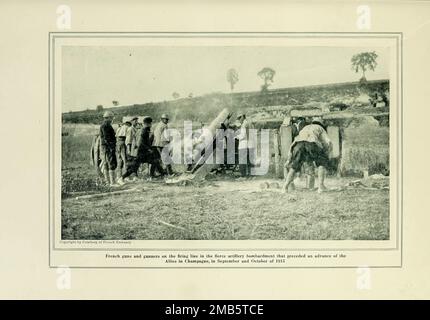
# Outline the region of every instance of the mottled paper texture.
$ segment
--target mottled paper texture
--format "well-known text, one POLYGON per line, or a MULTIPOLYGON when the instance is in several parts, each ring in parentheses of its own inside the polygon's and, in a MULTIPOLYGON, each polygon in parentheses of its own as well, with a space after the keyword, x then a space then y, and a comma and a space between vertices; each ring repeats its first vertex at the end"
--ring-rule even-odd
MULTIPOLYGON (((49 1, 36 5, 28 1, 17 3, 8 1, 1 4, 2 48, 2 110, 6 111, 1 131, 5 142, 1 223, 0 296, 6 298, 255 298, 427 298, 430 290, 425 268, 430 259, 427 250, 426 159, 428 152, 425 146, 427 113, 428 35, 429 5, 422 2, 383 2, 362 6, 356 3, 318 2, 310 4, 271 2, 264 4, 192 3, 183 4, 127 1, 121 4, 76 2, 65 4, 49 1), (227 181, 205 179, 205 184, 168 186, 147 181, 127 182, 127 190, 138 188, 147 207, 153 200, 158 207, 140 211, 139 197, 130 190, 129 197, 134 200, 123 205, 115 200, 127 198, 127 193, 101 198, 80 198, 97 193, 78 184, 65 184, 64 177, 84 182, 89 176, 86 148, 82 148, 82 158, 72 150, 65 159, 66 140, 74 136, 79 121, 64 123, 71 114, 99 109, 99 117, 93 128, 98 129, 103 117, 101 111, 147 103, 191 101, 212 94, 216 97, 243 92, 265 97, 255 104, 276 117, 285 117, 277 106, 287 104, 281 99, 295 99, 295 93, 267 102, 267 94, 290 88, 357 82, 364 76, 370 84, 385 86, 388 111, 387 121, 382 124, 388 136, 388 172, 373 172, 369 166, 376 158, 360 158, 367 166, 356 166, 362 175, 337 186, 338 175, 329 174, 326 183, 332 193, 305 190, 305 178, 296 178, 296 190, 283 195, 281 174, 286 155, 285 139, 280 138, 279 155, 270 152, 270 172, 277 177, 227 181), (341 69, 343 56, 372 51, 377 52, 377 67, 363 73, 341 69), (356 193, 349 204, 352 208, 345 213, 341 196, 338 207, 326 208, 334 194, 356 193), (219 197, 223 214, 211 215, 205 206, 230 186, 231 194, 219 197), (367 184, 363 181, 376 173, 388 178, 388 185, 367 184), (296 207, 288 217, 277 206, 277 201, 296 207), (235 183, 242 193, 230 207, 225 203, 236 191, 235 183), (138 71, 154 75, 154 79, 140 82, 138 71), (303 211, 299 201, 324 209, 303 211), (69 156, 84 161, 71 169, 69 156), (265 66, 275 70, 274 79, 267 70, 258 74, 265 66), (202 211, 184 212, 198 203, 202 211), (268 199, 268 210, 257 206, 268 199), (203 202, 192 195, 198 188, 203 202), (276 157, 281 169, 272 168, 276 157), (281 228, 286 223, 295 224, 294 228, 281 228), (248 208, 242 215, 234 216, 242 208, 248 208), (357 216, 362 209, 371 216, 357 216), (350 219, 357 222, 344 229, 350 219), (136 58, 134 67, 126 62, 136 58), (167 193, 171 202, 162 202, 167 193), (248 189, 242 187, 248 182, 253 186, 248 189)), ((383 97, 369 94, 371 110, 383 110, 383 97)), ((344 113, 343 106, 330 101, 330 113, 344 113)), ((235 111, 234 121, 244 109, 248 119, 258 116, 244 107, 235 111)), ((142 114, 116 112, 115 131, 120 116, 147 116, 142 114)), ((335 145, 329 156, 332 160, 341 153, 341 146, 335 145)), ((263 116, 257 126, 259 130, 273 123, 263 116)), ((205 116, 205 111, 194 109, 193 121, 205 116)), ((218 114, 214 112, 200 126, 208 125, 218 114)), ((171 122, 186 118, 170 112, 171 122)), ((161 119, 157 110, 153 117, 154 126, 161 119)), ((351 151, 348 162, 359 157, 351 151)), ((101 193, 123 190, 97 189, 101 193)), ((230 102, 220 99, 216 107, 230 102)), ((296 104, 318 103, 315 99, 296 104)))
MULTIPOLYGON (((401 183, 401 88, 402 38, 400 33, 362 34, 356 33, 103 33, 50 33, 52 96, 50 114, 52 120, 51 171, 53 186, 51 220, 51 266, 68 265, 72 267, 129 267, 194 268, 258 267, 267 268, 315 267, 401 266, 401 183), (257 138, 254 144, 262 163, 268 163, 266 172, 253 174, 245 178, 240 175, 240 161, 216 163, 208 170, 210 158, 200 168, 194 144, 190 171, 184 171, 186 155, 173 165, 176 177, 148 179, 149 173, 139 172, 137 181, 128 181, 125 185, 92 185, 92 179, 103 184, 103 174, 92 175, 89 154, 90 145, 85 142, 97 134, 103 111, 85 109, 90 103, 118 93, 123 105, 106 109, 117 115, 112 127, 120 126, 125 117, 151 115, 156 121, 158 113, 149 102, 140 106, 126 102, 135 99, 151 101, 159 96, 170 96, 169 88, 183 84, 183 91, 194 89, 203 68, 207 83, 197 88, 199 96, 191 115, 185 110, 198 97, 168 98, 163 110, 171 114, 169 128, 178 132, 179 147, 185 155, 186 134, 181 132, 189 122, 194 134, 206 135, 219 119, 234 129, 233 119, 245 111, 257 135, 267 134, 267 141, 257 138), (325 134, 337 151, 332 147, 332 161, 326 164, 328 190, 322 193, 299 186, 305 178, 305 169, 300 169, 302 177, 294 179, 298 190, 283 194, 280 185, 288 178, 283 174, 276 174, 276 166, 284 167, 289 152, 280 152, 279 164, 269 155, 279 150, 270 147, 275 136, 281 149, 291 149, 297 161, 301 158, 288 143, 293 138, 289 131, 304 122, 311 133, 315 115, 320 116, 326 127, 325 134), (226 87, 227 81, 218 80, 229 64, 236 65, 245 83, 236 85, 238 92, 220 93, 205 99, 208 93, 226 87), (270 65, 277 78, 272 85, 282 88, 261 89, 254 81, 246 82, 263 62, 270 65), (375 75, 368 66, 368 80, 360 78, 363 69, 351 67, 351 58, 358 54, 375 55, 375 75), (169 71, 179 60, 185 67, 177 80, 169 71), (269 125, 261 113, 274 108, 278 110, 265 116, 276 123, 269 125), (193 124, 207 122, 200 134, 193 124), (96 264, 85 263, 90 254, 97 260, 96 264), (111 77, 113 93, 105 93, 111 77), (371 171, 369 177, 361 177, 362 171, 371 171), (117 86, 128 88, 123 96, 117 86), (229 112, 234 115, 228 119, 220 118, 229 112), (146 87, 155 89, 159 93, 149 93, 146 87), (128 65, 141 71, 127 70, 128 65), (288 78, 282 75, 292 69, 288 78), (225 109, 212 121, 221 108, 225 109), (261 199, 249 204, 254 197, 261 199), (138 81, 138 90, 132 87, 138 81), (382 98, 372 100, 375 94, 382 98)), ((96 170, 115 172, 117 177, 126 177, 129 164, 122 168, 104 167, 101 159, 96 170)), ((318 157, 310 162, 313 172, 320 166, 318 157)), ((121 143, 121 131, 116 131, 117 146, 121 143)), ((139 131, 139 121, 128 128, 139 131)), ((103 158, 103 146, 94 157, 103 158)), ((241 133, 231 131, 238 141, 241 133)), ((158 123, 151 130, 156 137, 158 123)), ((120 158, 118 146, 114 157, 120 158)), ((243 150, 239 141, 237 150, 243 150)), ((302 133, 295 140, 307 135, 302 133)))

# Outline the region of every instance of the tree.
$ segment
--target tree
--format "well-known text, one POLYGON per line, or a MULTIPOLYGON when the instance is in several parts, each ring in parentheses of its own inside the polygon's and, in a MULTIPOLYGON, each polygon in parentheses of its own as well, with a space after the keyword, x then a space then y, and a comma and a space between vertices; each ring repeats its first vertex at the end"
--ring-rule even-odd
POLYGON ((103 111, 104 108, 103 105, 97 105, 96 110, 96 111, 101 112, 99 111, 103 111))
POLYGON ((174 92, 173 91, 172 96, 174 99, 178 99, 180 96, 180 94, 176 92, 174 92))
POLYGON ((269 67, 264 67, 263 69, 259 71, 257 75, 262 79, 264 80, 264 84, 261 87, 262 92, 264 92, 268 91, 268 87, 272 84, 274 80, 273 79, 274 77, 276 72, 271 68, 269 67))
POLYGON ((239 80, 238 73, 234 68, 232 68, 228 70, 226 76, 227 80, 230 84, 230 88, 232 92, 233 90, 235 85, 238 81, 239 80))
POLYGON ((113 100, 112 103, 114 106, 118 106, 119 104, 119 102, 115 100, 113 100))
POLYGON ((356 73, 361 72, 362 74, 360 81, 362 83, 366 82, 367 80, 365 76, 365 72, 368 70, 374 71, 377 65, 377 64, 376 60, 378 56, 374 51, 372 52, 364 52, 357 54, 354 55, 351 59, 352 68, 356 73))

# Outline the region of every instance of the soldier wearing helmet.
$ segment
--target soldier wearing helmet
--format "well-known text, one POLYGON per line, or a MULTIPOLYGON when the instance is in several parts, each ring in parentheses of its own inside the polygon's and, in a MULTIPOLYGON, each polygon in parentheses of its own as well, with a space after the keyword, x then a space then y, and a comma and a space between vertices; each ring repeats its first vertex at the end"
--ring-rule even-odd
POLYGON ((115 132, 112 126, 112 122, 114 118, 114 114, 110 111, 106 111, 103 116, 104 120, 100 127, 100 151, 101 165, 102 172, 105 178, 106 182, 112 186, 116 186, 116 182, 115 171, 117 167, 116 148, 116 137, 115 132))

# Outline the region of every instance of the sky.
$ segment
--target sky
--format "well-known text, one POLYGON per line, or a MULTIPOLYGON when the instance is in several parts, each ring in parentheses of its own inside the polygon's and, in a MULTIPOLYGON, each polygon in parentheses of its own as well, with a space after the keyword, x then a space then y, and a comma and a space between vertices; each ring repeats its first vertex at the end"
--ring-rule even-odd
POLYGON ((263 80, 256 75, 263 67, 270 67, 276 72, 271 89, 320 84, 356 81, 362 76, 351 69, 351 57, 356 53, 374 51, 378 54, 376 70, 367 72, 366 76, 367 80, 389 79, 389 48, 349 47, 292 47, 212 46, 208 47, 200 46, 181 47, 167 46, 142 46, 138 47, 112 46, 64 46, 62 53, 62 112, 95 109, 98 104, 110 108, 114 99, 121 105, 139 104, 173 99, 172 94, 177 91, 184 98, 191 93, 195 96, 217 92, 230 92, 230 86, 226 78, 227 69, 236 68, 240 79, 234 88, 234 92, 259 91, 263 80))

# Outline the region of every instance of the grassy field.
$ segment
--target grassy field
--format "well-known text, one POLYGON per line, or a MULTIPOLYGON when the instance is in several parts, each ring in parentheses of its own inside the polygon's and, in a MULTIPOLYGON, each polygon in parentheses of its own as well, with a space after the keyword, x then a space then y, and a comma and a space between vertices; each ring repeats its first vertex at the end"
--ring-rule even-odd
MULTIPOLYGON (((361 188, 333 191, 321 194, 303 189, 304 181, 300 178, 296 179, 297 191, 284 195, 277 189, 260 189, 261 182, 282 184, 282 180, 276 180, 264 177, 243 181, 222 177, 206 181, 197 185, 179 186, 166 185, 163 181, 129 183, 121 189, 139 188, 138 192, 92 199, 77 199, 78 196, 111 191, 109 187, 95 185, 95 171, 90 165, 90 157, 91 134, 97 130, 95 126, 70 126, 62 129, 70 134, 63 136, 62 191, 62 239, 190 239, 213 240, 250 239, 320 240, 327 239, 335 240, 342 239, 378 240, 389 239, 389 190, 369 190, 361 188)), ((353 179, 330 177, 326 184, 333 189, 344 185, 353 179)))
MULTIPOLYGON (((275 191, 259 189, 260 180, 249 181, 219 181, 202 186, 168 186, 161 183, 140 183, 141 192, 107 197, 93 200, 77 200, 73 198, 64 199, 62 203, 62 239, 167 239, 231 240, 246 239, 344 240, 349 239, 360 240, 389 239, 389 200, 388 191, 384 190, 373 191, 358 189, 328 192, 324 194, 302 190, 286 195, 275 191)), ((328 185, 334 186, 340 182, 332 178, 328 185)))

